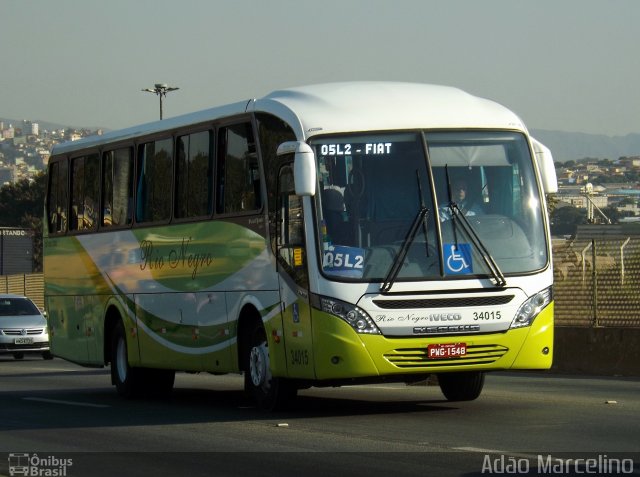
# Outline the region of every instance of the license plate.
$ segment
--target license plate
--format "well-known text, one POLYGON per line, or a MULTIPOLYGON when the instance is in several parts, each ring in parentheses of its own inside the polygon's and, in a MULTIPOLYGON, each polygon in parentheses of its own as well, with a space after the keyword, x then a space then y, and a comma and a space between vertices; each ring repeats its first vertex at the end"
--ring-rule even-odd
POLYGON ((19 345, 24 345, 33 344, 33 338, 27 337, 22 337, 18 338, 15 338, 14 344, 19 345))
POLYGON ((441 359, 462 357, 466 355, 467 352, 466 343, 453 343, 449 344, 434 344, 428 345, 427 350, 429 359, 441 359))

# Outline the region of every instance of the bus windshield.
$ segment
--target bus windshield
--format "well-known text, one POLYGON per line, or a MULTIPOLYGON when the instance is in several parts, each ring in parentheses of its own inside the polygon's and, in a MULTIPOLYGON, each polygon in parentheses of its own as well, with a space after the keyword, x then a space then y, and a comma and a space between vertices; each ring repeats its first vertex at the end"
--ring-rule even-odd
POLYGON ((318 165, 319 192, 316 196, 318 241, 321 245, 322 272, 330 278, 363 281, 387 281, 393 268, 394 280, 413 280, 478 277, 494 277, 531 272, 542 268, 549 262, 544 230, 542 202, 535 178, 530 151, 525 136, 516 132, 462 131, 458 132, 404 132, 344 135, 311 139, 318 165))

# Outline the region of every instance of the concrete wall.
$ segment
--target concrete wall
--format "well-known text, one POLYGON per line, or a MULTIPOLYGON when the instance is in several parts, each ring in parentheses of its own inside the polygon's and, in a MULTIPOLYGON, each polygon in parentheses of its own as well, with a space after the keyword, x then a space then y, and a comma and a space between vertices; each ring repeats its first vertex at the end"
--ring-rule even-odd
POLYGON ((612 376, 640 376, 640 328, 619 328, 555 327, 555 340, 554 359, 552 371, 559 373, 612 376))

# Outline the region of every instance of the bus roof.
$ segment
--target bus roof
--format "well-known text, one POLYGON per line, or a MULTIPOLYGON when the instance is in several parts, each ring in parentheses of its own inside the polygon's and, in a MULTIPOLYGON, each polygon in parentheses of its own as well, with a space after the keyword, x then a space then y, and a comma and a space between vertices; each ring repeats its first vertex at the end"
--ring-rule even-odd
POLYGON ((95 147, 196 124, 204 123, 250 111, 271 113, 280 117, 292 126, 298 138, 303 140, 317 134, 360 131, 412 129, 442 129, 451 128, 474 129, 480 128, 525 130, 525 126, 517 115, 495 102, 474 96, 456 88, 445 86, 414 83, 368 81, 364 82, 339 82, 289 88, 275 91, 262 98, 240 102, 139 125, 98 136, 90 136, 78 141, 61 143, 53 147, 52 154, 62 154, 81 149, 95 147))
POLYGON ((297 118, 301 130, 295 132, 303 139, 318 134, 358 131, 413 129, 439 129, 452 128, 473 129, 477 128, 526 130, 523 122, 510 110, 492 101, 474 96, 459 89, 447 86, 413 83, 385 82, 346 82, 313 85, 276 91, 253 103, 253 110, 273 112, 286 119, 294 126, 293 117, 297 118), (288 119, 285 115, 283 109, 291 111, 288 119))

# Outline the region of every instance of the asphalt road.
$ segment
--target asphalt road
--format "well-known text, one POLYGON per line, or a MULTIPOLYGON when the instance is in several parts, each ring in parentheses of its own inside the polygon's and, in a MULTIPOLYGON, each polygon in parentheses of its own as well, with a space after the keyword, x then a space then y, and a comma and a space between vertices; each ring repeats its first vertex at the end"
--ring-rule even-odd
MULTIPOLYGON (((488 375, 482 396, 474 402, 448 403, 436 386, 375 385, 303 390, 287 412, 268 413, 256 409, 243 394, 241 377, 178 374, 173 395, 165 399, 122 400, 110 384, 108 369, 87 369, 56 359, 48 362, 35 357, 15 362, 11 356, 0 356, 0 475, 10 475, 9 465, 26 456, 45 475, 85 476, 116 475, 266 475, 351 475, 385 476, 420 475, 484 475, 509 473, 508 463, 533 475, 554 474, 573 475, 564 458, 598 460, 600 470, 609 471, 613 464, 633 465, 632 473, 640 474, 640 379, 561 376, 543 373, 497 373, 488 375)), ((629 475, 613 470, 599 475, 629 475)))

